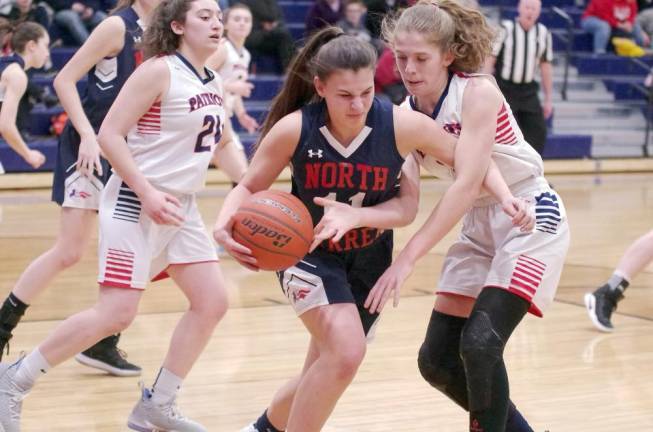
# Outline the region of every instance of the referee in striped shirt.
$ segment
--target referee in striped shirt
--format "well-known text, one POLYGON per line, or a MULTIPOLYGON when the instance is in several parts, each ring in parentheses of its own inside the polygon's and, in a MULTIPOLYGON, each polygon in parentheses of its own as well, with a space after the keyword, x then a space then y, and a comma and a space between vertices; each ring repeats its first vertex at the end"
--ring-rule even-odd
POLYGON ((505 96, 526 139, 535 150, 541 154, 546 141, 547 130, 545 121, 552 113, 552 61, 553 57, 551 32, 542 24, 537 22, 541 9, 541 0, 519 0, 518 15, 514 20, 502 20, 500 31, 491 56, 486 62, 485 71, 494 75, 500 88, 505 96), (544 97, 544 101, 541 105, 538 96, 539 85, 535 79, 535 71, 539 66, 544 97))

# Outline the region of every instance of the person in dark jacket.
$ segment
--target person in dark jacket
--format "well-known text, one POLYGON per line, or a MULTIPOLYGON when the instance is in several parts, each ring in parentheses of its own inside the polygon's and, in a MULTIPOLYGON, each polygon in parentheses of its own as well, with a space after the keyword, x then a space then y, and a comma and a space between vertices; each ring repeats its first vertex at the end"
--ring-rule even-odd
POLYGON ((254 60, 257 56, 266 55, 277 57, 284 71, 289 63, 295 51, 294 39, 285 25, 281 9, 276 0, 241 0, 240 2, 248 6, 252 12, 253 18, 253 29, 245 43, 246 48, 252 53, 254 60))

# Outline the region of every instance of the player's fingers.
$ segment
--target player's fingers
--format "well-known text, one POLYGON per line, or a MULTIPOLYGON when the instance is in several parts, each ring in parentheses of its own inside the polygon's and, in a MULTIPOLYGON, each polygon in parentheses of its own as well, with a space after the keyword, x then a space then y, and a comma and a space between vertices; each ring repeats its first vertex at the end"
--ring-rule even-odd
POLYGON ((176 207, 181 208, 181 204, 179 200, 174 196, 169 194, 165 194, 165 198, 167 202, 171 203, 176 206, 176 207))
POLYGON ((395 289, 394 292, 393 307, 395 307, 395 308, 399 305, 400 297, 400 291, 399 289, 395 289))
POLYGON ((323 197, 314 197, 313 201, 314 201, 315 204, 324 207, 326 207, 334 202, 334 201, 327 199, 323 197))
POLYGON ((335 243, 339 242, 347 231, 342 229, 335 229, 335 233, 332 237, 332 241, 335 243))
POLYGON ((98 154, 95 159, 95 167, 97 172, 99 176, 102 176, 103 174, 103 170, 99 154, 98 154))

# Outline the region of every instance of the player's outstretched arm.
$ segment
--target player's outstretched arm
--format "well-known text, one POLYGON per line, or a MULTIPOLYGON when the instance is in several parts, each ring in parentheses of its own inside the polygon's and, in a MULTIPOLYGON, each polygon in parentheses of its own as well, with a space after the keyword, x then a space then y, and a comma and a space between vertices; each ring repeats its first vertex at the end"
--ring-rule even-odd
MULTIPOLYGON (((463 112, 463 123, 469 127, 464 127, 454 149, 453 164, 456 174, 455 180, 447 190, 425 223, 412 237, 390 267, 375 284, 366 301, 365 305, 372 313, 381 311, 390 296, 394 296, 395 304, 399 303, 399 291, 405 280, 413 271, 415 263, 438 243, 456 224, 469 209, 478 196, 490 162, 496 127, 495 119, 501 102, 500 96, 494 87, 479 80, 479 84, 473 82, 466 88, 462 103, 467 107, 463 112), (473 101, 485 101, 480 103, 473 101)), ((437 158, 443 162, 448 163, 446 148, 442 152, 442 143, 432 143, 444 133, 437 124, 426 116, 416 113, 420 116, 412 119, 418 122, 410 125, 410 121, 399 125, 399 133, 404 134, 417 130, 418 134, 412 133, 414 142, 418 149, 437 158)))

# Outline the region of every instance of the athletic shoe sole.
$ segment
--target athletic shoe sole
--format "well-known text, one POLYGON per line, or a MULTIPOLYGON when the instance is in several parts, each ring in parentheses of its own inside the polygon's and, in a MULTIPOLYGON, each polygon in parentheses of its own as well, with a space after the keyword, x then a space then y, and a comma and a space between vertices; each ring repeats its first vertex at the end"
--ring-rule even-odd
POLYGON ((595 296, 591 293, 587 293, 584 297, 584 301, 589 317, 594 325, 597 329, 603 332, 609 333, 614 331, 614 327, 608 327, 601 323, 598 319, 596 312, 596 300, 595 296))
POLYGON ((112 366, 108 364, 92 358, 87 356, 82 353, 80 353, 75 356, 75 360, 83 365, 97 369, 102 370, 112 375, 122 377, 126 377, 141 376, 141 370, 130 370, 120 369, 112 366))

